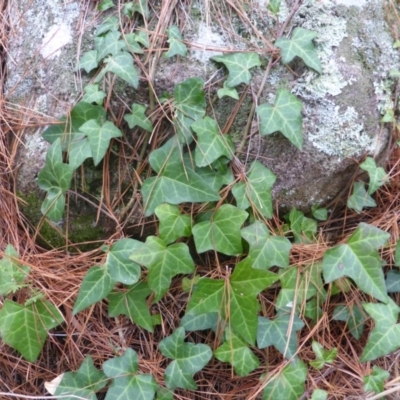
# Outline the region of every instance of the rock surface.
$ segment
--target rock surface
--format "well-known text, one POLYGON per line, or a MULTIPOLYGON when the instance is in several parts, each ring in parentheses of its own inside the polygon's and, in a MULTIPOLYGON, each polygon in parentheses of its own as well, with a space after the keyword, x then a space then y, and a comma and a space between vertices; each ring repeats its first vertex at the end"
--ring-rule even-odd
MULTIPOLYGON (((273 191, 275 200, 281 208, 288 209, 294 206, 307 212, 314 203, 326 204, 348 187, 360 161, 368 154, 384 159, 390 133, 380 123, 381 116, 391 105, 392 83, 388 78, 390 69, 399 67, 398 52, 392 49, 393 39, 386 24, 381 0, 354 1, 350 0, 305 0, 290 22, 292 27, 299 26, 319 33, 314 42, 324 71, 320 75, 307 67, 298 59, 290 64, 290 69, 279 64, 271 71, 258 103, 273 103, 278 88, 285 87, 303 101, 303 129, 304 145, 301 152, 279 133, 264 137, 259 136, 257 121, 252 122, 250 138, 241 157, 243 161, 258 159, 275 173, 278 179, 273 191)), ((78 98, 90 77, 82 71, 83 82, 74 70, 77 58, 93 43, 92 32, 96 25, 93 10, 89 12, 82 1, 45 0, 17 0, 8 5, 13 31, 8 47, 8 79, 6 88, 9 101, 20 107, 27 107, 45 116, 61 117, 78 98), (90 27, 84 26, 87 19, 93 22, 90 27)), ((198 76, 211 84, 224 77, 225 72, 209 58, 224 51, 265 50, 265 38, 272 41, 272 33, 276 31, 276 20, 268 13, 265 2, 260 1, 258 6, 248 12, 248 20, 252 23, 243 28, 241 19, 234 15, 231 20, 215 22, 203 1, 193 1, 191 10, 186 10, 187 19, 184 23, 183 35, 189 46, 189 58, 160 59, 154 81, 155 90, 159 95, 165 91, 172 93, 174 85, 188 78, 198 76), (249 31, 248 26, 256 27, 261 36, 249 31)), ((47 145, 40 137, 42 128, 24 132, 17 161, 19 167, 17 179, 19 191, 27 195, 37 190, 36 177, 44 162, 47 145)), ((247 95, 238 111, 230 132, 237 146, 241 143, 254 92, 258 91, 266 66, 253 70, 253 79, 247 95)), ((214 116, 223 126, 228 120, 237 102, 226 97, 213 103, 214 116)), ((129 102, 146 102, 147 87, 143 80, 136 94, 122 85, 123 97, 129 102)), ((283 2, 278 19, 283 22, 290 11, 292 2, 283 2)), ((220 81, 210 89, 211 97, 221 85, 220 81)))

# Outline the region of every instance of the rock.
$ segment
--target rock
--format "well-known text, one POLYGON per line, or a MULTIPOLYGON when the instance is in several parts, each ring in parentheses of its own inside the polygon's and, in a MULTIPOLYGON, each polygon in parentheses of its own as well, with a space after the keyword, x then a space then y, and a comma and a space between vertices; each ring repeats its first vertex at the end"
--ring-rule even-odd
MULTIPOLYGON (((393 48, 393 39, 386 23, 381 0, 356 1, 352 0, 304 0, 302 5, 294 15, 289 28, 301 27, 318 32, 314 42, 322 67, 322 74, 315 73, 298 58, 287 67, 277 63, 268 78, 257 104, 273 103, 278 88, 287 88, 303 102, 303 132, 304 144, 302 150, 297 149, 280 133, 264 136, 259 136, 257 120, 253 120, 250 131, 251 135, 240 157, 243 163, 258 159, 277 175, 277 182, 273 190, 274 197, 280 208, 286 210, 293 206, 307 212, 314 203, 325 204, 340 195, 349 186, 361 160, 369 153, 384 161, 390 133, 380 122, 383 112, 392 106, 391 97, 393 83, 389 78, 389 70, 399 67, 399 56, 393 48)), ((10 39, 7 62, 9 72, 6 90, 11 102, 57 118, 64 114, 78 98, 90 76, 81 71, 82 81, 73 69, 79 54, 91 48, 93 41, 91 33, 96 26, 84 27, 79 24, 83 15, 94 21, 93 12, 82 9, 82 1, 19 0, 12 3, 11 15, 15 34, 10 39)), ((247 19, 241 19, 233 12, 229 20, 214 23, 203 1, 192 1, 191 9, 184 10, 187 20, 182 22, 184 39, 189 43, 189 56, 169 59, 160 58, 153 84, 158 96, 166 91, 172 93, 175 85, 189 78, 199 76, 207 82, 208 99, 213 101, 212 113, 222 128, 227 123, 238 103, 230 98, 215 99, 216 90, 221 87, 226 72, 210 58, 226 51, 256 49, 263 58, 264 66, 252 70, 253 78, 248 92, 236 113, 230 132, 237 147, 241 145, 254 95, 260 87, 269 55, 267 42, 273 42, 272 33, 277 31, 276 20, 268 13, 265 1, 253 1, 259 6, 247 10, 247 19), (256 35, 254 27, 263 34, 256 35)), ((38 171, 42 168, 47 145, 41 138, 42 128, 24 132, 17 162, 19 167, 17 180, 18 190, 26 196, 37 189, 35 181, 38 171)), ((129 105, 133 102, 148 104, 148 85, 143 78, 138 90, 134 91, 118 81, 113 90, 129 105)), ((283 1, 278 20, 283 22, 291 10, 293 1, 283 1)), ((101 169, 92 169, 90 173, 100 182, 101 169)), ((113 99, 113 109, 120 110, 120 105, 113 99)), ((160 7, 156 1, 153 5, 156 10, 160 7)), ((139 215, 134 215, 133 220, 137 221, 139 215)), ((101 187, 94 191, 100 193, 101 187)), ((247 89, 240 87, 239 92, 247 89)))

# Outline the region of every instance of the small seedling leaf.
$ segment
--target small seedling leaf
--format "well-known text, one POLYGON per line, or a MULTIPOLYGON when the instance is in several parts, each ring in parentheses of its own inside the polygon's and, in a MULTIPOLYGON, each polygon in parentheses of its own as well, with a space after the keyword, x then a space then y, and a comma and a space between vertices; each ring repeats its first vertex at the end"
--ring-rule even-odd
POLYGON ((364 207, 375 207, 376 203, 374 199, 368 194, 366 190, 363 182, 355 182, 353 187, 353 191, 352 195, 348 198, 347 203, 347 207, 351 208, 357 213, 361 213, 364 207))
POLYGON ((142 105, 133 103, 135 104, 132 104, 132 113, 127 114, 124 116, 125 122, 126 120, 128 124, 130 129, 132 129, 137 126, 149 132, 152 132, 153 128, 153 126, 149 118, 146 116, 145 111, 146 111, 146 107, 142 105))
POLYGON ((336 348, 329 350, 325 350, 323 346, 314 340, 312 343, 312 348, 315 354, 316 358, 314 361, 310 361, 310 365, 317 370, 318 370, 322 369, 325 365, 326 364, 332 364, 336 358, 337 356, 337 352, 338 352, 336 348))
POLYGON ((180 32, 178 27, 176 25, 172 25, 167 29, 168 37, 169 49, 165 54, 164 52, 164 57, 169 58, 178 55, 185 57, 187 56, 187 48, 185 44, 183 42, 183 38, 180 32))
POLYGON ((372 373, 368 375, 363 377, 364 387, 364 391, 367 392, 371 391, 377 394, 378 394, 384 391, 384 382, 390 377, 390 373, 387 371, 382 369, 375 365, 374 364, 372 373))
POLYGON ((388 177, 385 171, 382 167, 377 167, 375 161, 372 157, 367 157, 365 161, 360 164, 360 168, 368 172, 369 177, 370 181, 369 182, 368 193, 369 195, 373 194, 376 190, 388 181, 388 177))

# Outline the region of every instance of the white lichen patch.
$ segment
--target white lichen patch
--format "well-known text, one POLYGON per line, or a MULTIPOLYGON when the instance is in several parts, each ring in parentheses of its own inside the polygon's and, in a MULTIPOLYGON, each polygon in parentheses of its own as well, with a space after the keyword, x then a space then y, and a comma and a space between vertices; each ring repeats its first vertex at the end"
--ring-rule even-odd
POLYGON ((61 55, 61 48, 72 41, 71 30, 69 26, 64 23, 59 25, 55 25, 51 26, 44 38, 42 44, 40 51, 40 54, 45 58, 51 59, 61 55))
POLYGON ((217 55, 221 55, 223 51, 218 51, 215 49, 226 47, 226 42, 224 38, 219 34, 213 31, 212 27, 202 22, 200 22, 197 35, 192 42, 192 46, 190 56, 204 64, 208 63, 210 58, 217 55))

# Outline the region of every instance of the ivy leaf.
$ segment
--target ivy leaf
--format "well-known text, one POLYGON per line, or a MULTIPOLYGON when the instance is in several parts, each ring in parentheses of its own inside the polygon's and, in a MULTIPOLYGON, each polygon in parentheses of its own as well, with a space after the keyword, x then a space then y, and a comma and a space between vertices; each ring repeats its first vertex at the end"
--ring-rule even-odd
POLYGON ((218 98, 220 99, 224 97, 224 96, 228 96, 238 101, 239 97, 237 90, 233 88, 228 87, 226 81, 224 81, 223 86, 223 88, 220 88, 217 92, 218 98))
POLYGON ((257 107, 256 111, 260 119, 260 134, 267 135, 279 131, 297 147, 301 150, 303 142, 302 127, 302 118, 301 114, 302 106, 302 102, 295 96, 285 89, 280 89, 277 93, 274 106, 267 104, 263 104, 257 107))
POLYGON ((95 82, 99 82, 104 76, 107 72, 111 72, 115 74, 120 78, 124 80, 133 87, 137 89, 139 85, 139 79, 137 71, 133 65, 134 61, 132 56, 126 52, 121 52, 116 55, 112 57, 111 56, 106 59, 105 60, 106 65, 101 72, 95 79, 95 82))
POLYGON ((391 353, 400 348, 400 324, 396 324, 400 308, 389 298, 386 304, 380 304, 368 303, 363 305, 365 310, 373 319, 375 323, 375 326, 370 335, 367 343, 360 358, 361 362, 370 361, 391 353))
POLYGON ((96 29, 96 36, 99 36, 110 31, 118 31, 119 29, 119 20, 117 16, 110 16, 105 18, 101 25, 99 25, 96 29))
POLYGON ((193 375, 202 369, 210 360, 212 356, 212 352, 209 346, 202 344, 184 343, 185 334, 185 329, 181 327, 174 331, 174 333, 160 342, 158 348, 165 357, 175 360, 168 365, 164 375, 166 384, 169 389, 181 388, 186 389, 195 390, 197 386, 193 378, 193 375))
POLYGON ((224 204, 215 211, 210 221, 201 222, 195 225, 192 230, 197 252, 202 253, 209 250, 214 250, 227 255, 238 255, 242 254, 242 245, 240 233, 240 229, 242 225, 248 217, 248 213, 233 206, 228 204, 224 204))
POLYGON ((301 274, 297 266, 290 267, 281 271, 279 278, 281 282, 281 290, 275 303, 276 310, 278 314, 286 313, 295 307, 297 311, 299 306, 303 304, 308 300, 315 296, 325 299, 326 295, 325 289, 323 288, 324 284, 321 277, 322 269, 322 263, 314 263, 304 268, 301 274))
POLYGON ((104 157, 109 147, 110 142, 112 138, 121 137, 122 133, 111 121, 107 121, 102 125, 96 120, 90 120, 86 122, 79 128, 81 132, 85 134, 89 143, 95 167, 97 166, 104 157))
POLYGON ((262 317, 258 317, 257 348, 262 349, 273 345, 285 358, 289 359, 295 355, 298 347, 298 341, 296 332, 304 327, 304 323, 300 318, 295 315, 293 321, 290 314, 277 315, 273 320, 262 317))
POLYGON ((74 315, 88 307, 105 298, 112 290, 116 282, 111 277, 106 267, 93 266, 95 267, 90 268, 83 280, 74 306, 73 313, 74 315))
POLYGON ((191 231, 192 221, 190 215, 182 215, 178 206, 173 205, 165 203, 155 208, 155 213, 160 221, 159 230, 159 237, 167 244, 175 242, 178 238, 183 237, 187 237, 191 236, 191 231))
POLYGON ((126 285, 131 285, 135 283, 139 280, 141 272, 140 266, 132 261, 130 257, 133 251, 143 246, 143 243, 129 238, 125 238, 119 240, 112 245, 107 254, 105 265, 104 265, 108 272, 112 280, 122 283, 126 285))
POLYGON ((158 389, 156 396, 156 400, 174 400, 173 394, 170 390, 161 387, 161 388, 158 389))
POLYGON ((279 11, 281 3, 281 0, 269 0, 268 6, 268 10, 272 12, 273 14, 277 14, 279 11))
POLYGON ((48 331, 62 323, 63 319, 58 309, 48 301, 39 300, 28 305, 22 305, 10 300, 5 300, 0 311, 0 334, 3 342, 20 352, 25 359, 31 362, 35 362, 41 351, 48 335, 48 331))
POLYGON ((171 148, 173 141, 170 141, 167 146, 151 153, 150 158, 150 164, 155 171, 159 172, 159 176, 146 179, 142 186, 142 190, 143 202, 145 206, 145 215, 149 216, 153 214, 156 207, 162 203, 179 204, 185 202, 193 202, 216 201, 220 199, 218 193, 212 189, 208 183, 204 180, 193 169, 186 165, 182 165, 181 154, 179 150, 171 148))
POLYGON ((72 400, 80 397, 89 400, 97 400, 97 397, 95 393, 103 388, 107 385, 107 380, 105 375, 95 367, 91 356, 87 356, 84 360, 79 368, 77 372, 68 372, 64 373, 61 381, 54 394, 55 396, 59 396, 66 400, 72 400), (72 397, 67 397, 69 395, 72 397))
POLYGON ((329 283, 342 277, 347 276, 354 280, 358 287, 366 293, 385 303, 388 301, 382 268, 382 263, 378 253, 377 249, 386 243, 391 235, 371 225, 364 223, 360 223, 358 227, 346 244, 342 244, 326 251, 323 258, 323 271, 325 283, 329 283))
POLYGON ((313 241, 317 230, 317 222, 310 218, 305 217, 303 213, 295 208, 293 208, 290 213, 288 218, 290 223, 290 227, 293 233, 295 239, 295 243, 308 243, 313 241))
POLYGON ((148 19, 150 15, 149 9, 148 7, 147 0, 135 0, 135 2, 129 2, 124 5, 124 9, 123 11, 124 15, 129 15, 132 19, 135 12, 140 13, 144 18, 148 19))
POLYGON ((197 315, 213 312, 218 312, 222 319, 228 320, 231 328, 234 334, 238 335, 249 344, 254 345, 257 332, 257 316, 260 306, 256 296, 262 291, 273 284, 277 279, 276 275, 268 271, 253 269, 248 259, 245 259, 237 264, 233 273, 228 280, 217 280, 206 278, 202 278, 194 288, 192 296, 187 307, 187 314, 193 314, 197 315))
POLYGON ((123 40, 120 40, 120 32, 112 30, 107 33, 103 36, 99 36, 95 37, 94 41, 95 45, 95 49, 97 50, 97 62, 103 60, 106 56, 111 55, 115 56, 121 53, 121 51, 127 46, 123 40))
POLYGON ((300 359, 295 359, 285 366, 278 375, 268 382, 264 389, 262 400, 296 400, 304 394, 305 390, 305 381, 307 377, 307 366, 300 359))
POLYGON ((396 293, 400 292, 400 272, 396 270, 389 270, 387 274, 386 281, 385 281, 387 293, 396 293))
POLYGON ((315 389, 313 392, 311 399, 312 400, 327 400, 328 393, 324 390, 319 389, 315 389))
POLYGON ((98 51, 96 50, 91 50, 86 52, 85 52, 79 61, 79 65, 78 69, 83 69, 88 73, 94 69, 98 67, 98 51))
POLYGON ((65 193, 70 187, 74 169, 70 165, 62 163, 62 152, 60 139, 57 139, 48 150, 46 157, 46 163, 44 168, 38 173, 38 184, 41 189, 47 191, 47 194, 41 208, 41 212, 53 221, 57 222, 61 220, 64 212, 65 198, 65 193))
POLYGON ((328 217, 328 210, 325 208, 318 208, 320 207, 316 204, 317 205, 312 206, 312 214, 314 218, 320 221, 326 221, 328 217))
POLYGON ((395 262, 394 266, 400 267, 400 239, 398 239, 396 243, 395 256, 394 262, 395 262))
POLYGON ((109 303, 108 312, 110 317, 115 317, 119 315, 125 315, 130 318, 132 322, 145 329, 150 332, 153 332, 153 324, 151 315, 146 300, 152 291, 146 282, 140 282, 130 287, 127 291, 121 292, 117 291, 111 292, 108 296, 109 303))
POLYGON ((145 48, 149 48, 150 47, 150 43, 148 34, 146 31, 142 30, 141 30, 136 34, 135 35, 135 39, 138 43, 142 44, 145 48))
POLYGON ((371 391, 377 394, 378 394, 384 391, 384 381, 388 379, 390 377, 390 373, 387 371, 382 369, 375 365, 374 364, 372 374, 363 377, 364 387, 364 391, 366 392, 371 391))
POLYGON ((319 73, 322 73, 322 68, 316 51, 312 41, 317 35, 317 33, 300 27, 297 27, 294 31, 291 39, 284 38, 280 38, 276 41, 275 46, 281 48, 282 64, 287 64, 293 60, 297 56, 303 60, 305 64, 319 73))
POLYGON ((240 376, 247 376, 260 365, 260 361, 249 348, 246 342, 236 335, 232 333, 229 329, 227 329, 225 342, 215 350, 214 355, 220 361, 230 363, 234 368, 236 374, 240 376))
POLYGON ((207 116, 202 119, 198 119, 191 125, 191 129, 196 133, 198 139, 195 151, 195 162, 198 167, 204 167, 210 165, 219 158, 223 156, 230 160, 231 160, 234 154, 234 145, 229 135, 222 135, 219 129, 217 122, 213 119, 207 116))
POLYGON ((337 356, 337 352, 338 352, 336 348, 329 350, 325 350, 323 346, 314 340, 312 343, 312 348, 315 354, 316 358, 316 360, 312 361, 309 362, 311 366, 315 368, 317 370, 319 370, 323 368, 325 364, 329 364, 333 363, 337 356))
MULTIPOLYGON (((245 182, 238 182, 233 185, 231 192, 235 199, 237 207, 243 210, 249 209, 250 205, 251 205, 246 193, 247 186, 245 182)), ((271 201, 271 213, 272 211, 272 199, 271 201)))
POLYGON ((198 119, 203 118, 205 114, 205 107, 206 105, 204 92, 203 90, 204 82, 201 78, 195 77, 197 78, 190 78, 175 86, 174 91, 174 103, 173 101, 174 111, 173 122, 177 132, 180 142, 188 144, 192 143, 193 137, 192 132, 190 128, 193 122, 198 119))
POLYGON ((191 257, 188 246, 184 243, 173 244, 167 247, 165 243, 159 238, 152 236, 147 237, 145 245, 138 249, 131 255, 131 259, 149 269, 148 278, 148 282, 151 289, 156 293, 155 302, 161 299, 170 286, 172 278, 179 274, 191 274, 194 270, 194 263, 191 257))
POLYGON ((46 130, 42 135, 44 139, 50 143, 54 143, 57 139, 61 139, 61 144, 64 151, 68 150, 72 140, 82 138, 82 134, 78 129, 86 122, 93 119, 103 123, 106 119, 106 113, 104 108, 100 106, 94 105, 81 101, 75 105, 68 117, 62 117, 60 120, 61 124, 53 125, 46 130))
POLYGON ((332 319, 335 320, 342 321, 346 322, 353 337, 359 340, 362 334, 364 328, 364 324, 366 320, 365 315, 362 310, 361 307, 357 306, 350 307, 346 306, 337 306, 334 311, 332 315, 332 319))
POLYGON ((268 228, 262 221, 256 221, 255 223, 242 229, 241 232, 242 237, 250 244, 250 249, 248 257, 250 258, 253 268, 262 269, 267 269, 273 266, 278 266, 284 268, 289 265, 289 255, 291 247, 291 243, 287 238, 278 236, 271 236, 268 228))
POLYGON ((218 313, 214 312, 210 312, 212 313, 198 314, 199 315, 193 314, 187 314, 182 318, 180 322, 180 326, 184 328, 187 331, 207 330, 210 329, 215 332, 217 330, 218 322, 218 313))
POLYGON ((374 193, 375 191, 389 180, 387 175, 385 171, 382 167, 377 167, 375 161, 372 157, 367 157, 365 161, 360 164, 360 168, 368 172, 369 177, 370 181, 369 180, 368 194, 370 195, 374 193))
POLYGON ((361 213, 364 207, 375 207, 376 203, 374 199, 368 194, 366 190, 363 182, 355 182, 353 187, 353 191, 352 195, 348 198, 347 203, 347 207, 351 208, 357 213, 361 213))
POLYGON ((138 54, 142 54, 144 53, 143 50, 139 44, 136 40, 137 36, 135 33, 129 33, 124 35, 123 39, 125 42, 126 46, 126 50, 133 53, 138 54))
POLYGON ((211 58, 214 62, 223 63, 228 70, 229 71, 229 75, 226 81, 226 85, 228 88, 232 88, 242 83, 249 84, 251 79, 251 73, 248 71, 252 68, 257 66, 261 66, 261 62, 259 57, 257 53, 232 53, 227 55, 215 56, 211 58))
POLYGON ((99 85, 97 84, 91 84, 93 85, 88 85, 84 87, 85 94, 82 99, 83 102, 90 103, 95 103, 99 105, 102 105, 103 101, 106 96, 105 92, 100 90, 99 89, 99 85))
POLYGON ((187 48, 185 44, 183 42, 183 38, 180 32, 178 27, 176 25, 172 25, 167 29, 168 37, 169 49, 164 55, 165 58, 170 58, 176 55, 181 55, 179 56, 186 57, 187 55, 187 48))
POLYGON ((132 129, 137 126, 149 132, 152 132, 153 128, 153 126, 151 122, 147 116, 145 115, 146 107, 142 105, 133 103, 135 104, 132 104, 132 113, 128 114, 127 113, 124 117, 125 121, 127 122, 130 129, 132 129))
POLYGON ((152 400, 156 392, 158 385, 152 375, 146 374, 139 374, 137 373, 139 362, 136 352, 130 348, 127 348, 122 356, 113 358, 104 362, 103 367, 104 372, 107 377, 112 379, 112 382, 107 392, 106 400, 129 400, 133 399, 138 400, 152 400))
POLYGON ((11 244, 8 244, 4 252, 3 258, 0 262, 0 295, 5 296, 16 291, 21 288, 25 286, 24 281, 30 272, 30 268, 21 264, 18 260, 19 254, 11 244))
POLYGON ((113 7, 114 5, 113 1, 111 0, 103 0, 99 3, 98 8, 99 11, 104 11, 108 9, 113 7))

